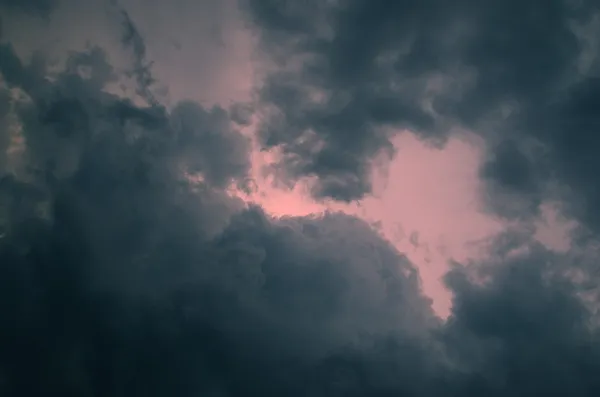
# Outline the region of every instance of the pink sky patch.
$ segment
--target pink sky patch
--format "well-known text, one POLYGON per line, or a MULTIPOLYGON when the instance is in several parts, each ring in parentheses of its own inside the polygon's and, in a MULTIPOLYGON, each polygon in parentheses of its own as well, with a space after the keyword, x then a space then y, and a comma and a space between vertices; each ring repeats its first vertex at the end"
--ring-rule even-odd
MULTIPOLYGON (((380 168, 374 169, 375 194, 359 203, 348 205, 334 202, 318 203, 311 199, 302 183, 291 189, 278 189, 260 171, 268 159, 267 154, 254 151, 252 158, 256 192, 245 199, 260 204, 269 213, 276 216, 306 215, 328 210, 341 211, 361 217, 371 223, 419 268, 425 293, 432 297, 435 310, 442 316, 448 315, 451 296, 440 280, 448 268, 448 259, 463 261, 477 258, 482 253, 472 243, 484 240, 505 229, 506 224, 483 213, 480 208, 478 169, 483 155, 482 147, 475 141, 452 139, 442 150, 429 147, 409 133, 402 133, 394 141, 398 153, 385 172, 380 168)), ((197 101, 206 107, 217 104, 227 108, 234 102, 250 100, 259 70, 253 48, 253 38, 243 27, 233 1, 219 2, 206 2, 199 6, 189 1, 181 1, 177 7, 161 7, 157 1, 150 7, 137 0, 124 3, 138 18, 140 32, 152 46, 148 50, 148 57, 154 61, 153 70, 159 82, 168 82, 168 92, 160 97, 169 103, 188 98, 197 101), (219 21, 209 21, 194 7, 213 7, 206 15, 219 16, 219 21)), ((52 21, 56 35, 18 35, 9 38, 27 48, 54 47, 73 49, 84 46, 87 39, 92 38, 110 48, 111 39, 99 13, 80 5, 87 13, 98 15, 84 26, 71 25, 67 36, 61 29, 63 20, 59 18, 52 21), (85 30, 85 35, 72 34, 78 30, 85 30)), ((573 225, 558 218, 551 204, 544 205, 544 218, 538 222, 536 237, 551 248, 561 251, 569 248, 567 232, 573 225)), ((118 59, 121 54, 117 48, 110 52, 113 59, 118 59)), ((252 135, 252 127, 248 127, 248 134, 252 135)), ((13 28, 12 32, 25 32, 13 28)))

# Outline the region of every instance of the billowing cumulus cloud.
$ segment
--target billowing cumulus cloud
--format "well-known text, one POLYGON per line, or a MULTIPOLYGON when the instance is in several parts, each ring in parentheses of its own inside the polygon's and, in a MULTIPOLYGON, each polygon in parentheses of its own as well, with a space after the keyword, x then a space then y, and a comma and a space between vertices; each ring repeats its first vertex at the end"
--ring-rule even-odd
MULTIPOLYGON (((529 396, 546 395, 595 396, 599 394, 600 349, 594 252, 589 248, 559 254, 548 251, 525 233, 507 232, 489 242, 488 259, 455 266, 444 279, 454 295, 452 313, 444 322, 433 313, 430 300, 422 294, 417 269, 364 221, 339 213, 302 217, 272 218, 260 207, 248 205, 230 193, 248 181, 250 146, 247 137, 237 130, 255 109, 239 104, 230 111, 185 100, 166 108, 152 92, 153 80, 143 37, 125 12, 114 27, 123 31, 121 46, 132 52, 135 95, 129 98, 116 95, 109 87, 122 79, 101 47, 71 53, 64 67, 57 71, 42 52, 23 60, 9 42, 0 46, 0 150, 0 394, 10 396, 392 396, 529 396)), ((268 1, 251 4, 265 28, 266 47, 278 51, 298 45, 332 59, 309 58, 303 69, 271 74, 260 96, 268 108, 261 135, 266 145, 282 148, 287 176, 318 176, 315 194, 352 198, 368 192, 367 172, 371 156, 390 147, 385 124, 407 127, 436 142, 443 142, 447 119, 487 126, 496 125, 493 103, 538 90, 557 76, 551 67, 530 81, 516 73, 534 68, 526 57, 512 70, 501 65, 477 108, 466 108, 444 84, 425 90, 420 79, 431 62, 450 67, 437 58, 446 44, 435 39, 452 26, 474 40, 473 35, 420 3, 405 14, 399 4, 385 11, 383 3, 303 2, 283 10, 268 1), (411 40, 422 41, 420 57, 405 60, 413 72, 405 92, 377 80, 390 78, 373 59, 374 52, 403 42, 385 37, 410 28, 432 28, 430 34, 413 34, 411 40), (310 38, 327 22, 344 34, 335 34, 323 26, 323 42, 310 38), (447 96, 444 111, 432 105, 442 94, 447 96), (427 111, 409 92, 433 103, 427 111), (363 60, 350 68, 356 50, 363 60), (370 29, 352 34, 355 27, 370 29)), ((542 174, 533 164, 530 173, 519 169, 529 162, 518 143, 501 142, 484 174, 504 187, 536 193, 530 184, 542 174), (519 168, 518 178, 507 166, 519 168)), ((486 33, 493 16, 514 15, 507 9, 468 9, 443 10, 486 33)), ((464 88, 464 97, 484 95, 480 84, 464 88)), ((517 49, 509 36, 505 50, 505 57, 517 49)), ((481 48, 465 42, 474 60, 481 48)), ((525 25, 519 16, 509 34, 525 25)), ((541 48, 536 56, 543 57, 555 50, 541 48)), ((505 24, 496 21, 500 36, 505 24)))

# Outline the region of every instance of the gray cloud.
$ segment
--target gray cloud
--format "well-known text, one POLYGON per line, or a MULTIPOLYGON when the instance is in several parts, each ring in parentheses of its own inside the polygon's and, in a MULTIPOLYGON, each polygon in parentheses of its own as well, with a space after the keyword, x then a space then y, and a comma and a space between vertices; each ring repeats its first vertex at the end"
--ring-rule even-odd
MULTIPOLYGON (((5 127, 0 130, 3 153, 0 193, 0 392, 9 396, 57 395, 238 396, 463 396, 598 395, 600 363, 596 308, 594 262, 574 253, 557 255, 532 242, 527 235, 508 233, 491 244, 489 261, 456 266, 445 278, 454 295, 454 311, 445 323, 433 315, 429 299, 422 295, 416 268, 363 221, 343 214, 276 219, 224 193, 227 186, 246 178, 248 147, 228 112, 220 108, 206 109, 193 102, 183 102, 168 110, 157 102, 143 104, 108 93, 104 87, 118 77, 100 48, 71 54, 64 71, 51 72, 41 54, 24 63, 8 43, 0 48, 3 108, 5 127), (22 137, 23 148, 17 159, 7 151, 17 135, 22 137)), ((506 145, 497 160, 500 164, 517 149, 506 145)), ((526 178, 505 177, 506 184, 527 185, 526 178)), ((491 167, 489 172, 503 178, 501 171, 491 167)), ((292 18, 296 31, 304 25, 292 18)))
POLYGON ((586 287, 575 285, 564 275, 577 266, 573 258, 558 258, 538 247, 533 247, 530 253, 498 263, 489 263, 477 269, 480 276, 490 280, 482 286, 475 284, 463 275, 462 271, 448 273, 446 280, 455 293, 453 314, 447 326, 445 337, 450 348, 450 356, 458 355, 463 360, 459 366, 466 365, 468 376, 461 395, 524 395, 549 394, 592 395, 598 387, 598 382, 591 374, 597 370, 599 364, 598 333, 590 324, 590 311, 581 302, 578 296, 586 287), (473 373, 472 368, 478 368, 478 372, 473 373))
POLYGON ((563 196, 550 188, 559 184, 577 193, 578 203, 571 206, 572 214, 594 227, 599 225, 594 205, 598 193, 594 175, 598 172, 596 132, 598 125, 596 106, 598 99, 597 69, 598 43, 593 39, 600 10, 595 2, 545 1, 516 2, 473 1, 443 2, 439 1, 397 2, 351 0, 335 2, 288 2, 244 0, 242 4, 260 37, 263 56, 277 66, 260 87, 260 100, 265 118, 261 131, 264 148, 281 148, 284 177, 293 182, 306 176, 318 176, 314 194, 344 200, 359 199, 370 192, 369 170, 371 158, 381 151, 391 155, 389 127, 409 128, 424 139, 440 145, 455 131, 467 128, 481 135, 489 144, 489 164, 485 164, 481 174, 494 190, 488 195, 491 207, 508 216, 527 216, 548 195, 563 196), (505 195, 522 195, 516 208, 508 209, 496 199, 499 190, 505 195), (511 142, 518 142, 516 161, 506 155, 511 142))
POLYGON ((0 10, 3 8, 9 11, 14 11, 23 12, 27 14, 43 17, 49 17, 52 12, 59 4, 59 0, 0 0, 0 10))

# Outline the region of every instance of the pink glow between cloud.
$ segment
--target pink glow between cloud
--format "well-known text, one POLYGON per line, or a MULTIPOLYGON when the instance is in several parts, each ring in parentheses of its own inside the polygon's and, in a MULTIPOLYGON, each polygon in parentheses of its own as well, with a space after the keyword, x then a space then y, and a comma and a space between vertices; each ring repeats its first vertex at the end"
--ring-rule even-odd
POLYGON ((460 260, 471 259, 475 252, 469 252, 468 243, 488 237, 500 231, 503 225, 477 211, 477 191, 478 185, 477 170, 480 156, 475 147, 466 142, 455 140, 450 142, 444 150, 429 148, 411 134, 403 134, 395 142, 399 152, 396 159, 390 164, 385 183, 379 176, 377 197, 368 198, 359 204, 346 205, 337 203, 318 203, 310 199, 301 184, 291 190, 276 189, 259 173, 264 160, 257 152, 254 156, 254 176, 257 182, 257 192, 248 198, 259 204, 275 216, 294 215, 303 215, 329 210, 337 210, 356 215, 374 224, 386 238, 411 259, 420 270, 424 291, 432 298, 435 310, 442 316, 447 315, 450 307, 450 294, 442 284, 440 279, 447 270, 447 261, 450 257, 460 260))
MULTIPOLYGON (((448 315, 451 296, 440 280, 446 271, 449 258, 461 261, 477 258, 482 252, 473 248, 471 243, 483 240, 503 230, 507 225, 480 212, 478 192, 480 185, 478 170, 482 155, 481 147, 471 142, 452 139, 443 150, 428 147, 408 132, 400 135, 394 142, 398 150, 397 157, 390 164, 385 177, 379 172, 375 173, 376 194, 358 204, 346 205, 332 202, 318 203, 310 199, 302 183, 292 190, 277 189, 259 172, 269 157, 257 151, 252 154, 253 176, 256 182, 256 192, 245 199, 261 204, 267 212, 277 216, 314 214, 327 210, 341 211, 361 217, 371 223, 419 268, 425 293, 432 298, 435 310, 442 316, 448 315)), ((158 1, 148 8, 139 0, 125 2, 135 15, 141 15, 138 26, 148 43, 154 43, 148 49, 148 57, 154 61, 154 71, 160 85, 168 85, 168 102, 189 98, 209 107, 214 103, 226 107, 235 102, 249 100, 258 69, 253 52, 253 39, 243 27, 232 1, 205 3, 202 7, 187 0, 163 13, 158 1), (215 24, 210 33, 199 9, 209 3, 220 11, 207 15, 219 15, 220 21, 207 21, 215 24)), ((85 34, 70 34, 71 42, 56 43, 51 36, 35 35, 12 38, 31 48, 65 46, 70 49, 81 47, 90 35, 110 50, 111 39, 99 18, 90 26, 70 27, 70 31, 81 29, 85 34)), ((545 220, 538 221, 536 238, 557 250, 568 249, 567 231, 572 226, 557 219, 551 205, 545 205, 544 211, 545 220)), ((117 48, 110 52, 113 60, 121 55, 117 48)), ((54 27, 60 31, 60 18, 54 27)), ((252 130, 249 126, 247 133, 251 136, 252 130)))
MULTIPOLYGON (((505 229, 507 225, 482 213, 479 209, 479 196, 480 182, 478 172, 483 152, 479 142, 454 139, 442 150, 426 146, 410 133, 404 133, 394 141, 399 154, 390 164, 385 176, 377 169, 374 175, 376 194, 358 204, 347 205, 333 202, 316 202, 309 197, 306 186, 299 183, 293 190, 274 188, 271 180, 263 175, 262 169, 269 161, 269 154, 255 150, 252 154, 252 176, 256 183, 256 191, 245 199, 259 204, 273 216, 297 216, 319 213, 327 210, 341 211, 361 217, 372 224, 418 267, 422 280, 424 292, 432 298, 435 311, 444 317, 449 313, 451 296, 440 279, 448 269, 448 259, 463 261, 476 259, 483 253, 472 244, 486 239, 505 229)), ((170 96, 173 100, 189 97, 205 104, 216 103, 226 106, 235 101, 247 101, 251 95, 250 89, 259 71, 253 57, 253 38, 249 36, 233 14, 228 14, 226 21, 228 29, 222 45, 212 49, 220 64, 198 80, 196 70, 181 69, 189 57, 162 62, 158 61, 156 66, 163 76, 161 80, 169 82, 170 96), (210 82, 207 90, 206 81, 210 82)), ((560 250, 568 245, 566 234, 567 226, 558 227, 559 221, 553 218, 551 207, 547 206, 546 222, 540 221, 536 235, 539 240, 560 250)), ((210 48, 202 48, 205 59, 210 58, 210 48)), ((246 133, 252 137, 252 127, 246 127, 246 133)), ((236 14, 233 8, 228 8, 228 12, 236 14)))
MULTIPOLYGON (((479 210, 479 196, 480 182, 478 171, 482 156, 480 147, 464 140, 452 139, 443 150, 429 147, 407 132, 394 140, 398 153, 383 177, 375 172, 376 194, 358 204, 347 205, 333 202, 318 203, 310 198, 305 185, 299 184, 293 189, 279 189, 272 186, 272 181, 264 177, 261 169, 268 161, 268 156, 257 151, 253 152, 253 176, 256 182, 256 192, 245 199, 259 204, 268 212, 276 216, 299 216, 327 211, 341 211, 361 217, 372 224, 418 267, 422 280, 424 292, 433 300, 433 307, 441 317, 447 316, 451 306, 451 294, 445 287, 441 279, 448 269, 448 260, 466 261, 479 259, 482 254, 479 244, 505 229, 509 224, 492 218, 479 210)), ((543 205, 543 218, 537 222, 535 237, 549 248, 559 251, 567 249, 569 245, 567 234, 572 224, 558 219, 551 205, 543 205)))

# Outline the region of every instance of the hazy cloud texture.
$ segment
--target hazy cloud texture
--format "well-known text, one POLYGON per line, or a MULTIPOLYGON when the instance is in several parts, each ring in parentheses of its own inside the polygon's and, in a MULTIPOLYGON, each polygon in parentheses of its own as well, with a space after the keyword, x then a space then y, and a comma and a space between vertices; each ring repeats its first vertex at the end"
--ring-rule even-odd
MULTIPOLYGON (((521 230, 505 232, 488 243, 488 260, 456 265, 444 278, 454 295, 452 313, 445 322, 434 315, 414 265, 363 221, 340 213, 303 217, 274 218, 230 194, 232 186, 243 185, 248 176, 250 147, 247 137, 237 130, 243 106, 229 111, 186 100, 166 108, 153 93, 153 80, 144 42, 133 17, 123 10, 114 27, 123 33, 122 47, 131 53, 136 95, 125 99, 107 88, 121 77, 101 47, 71 53, 63 69, 55 70, 41 51, 25 61, 8 41, 0 43, 0 135, 0 394, 10 396, 442 396, 599 396, 600 353, 596 259, 594 248, 580 246, 560 255, 546 249, 521 230)), ((263 146, 280 148, 287 177, 317 176, 314 194, 348 200, 367 195, 369 160, 383 149, 391 152, 389 126, 408 128, 439 145, 455 123, 478 132, 489 141, 490 159, 481 174, 500 188, 540 200, 552 178, 572 188, 572 196, 593 227, 596 192, 593 127, 595 90, 590 72, 576 74, 580 39, 570 22, 590 18, 590 10, 559 2, 456 2, 315 1, 293 2, 264 0, 242 4, 261 36, 263 52, 291 61, 269 74, 260 90, 263 146), (559 127, 564 120, 574 123, 568 135, 559 127), (535 149, 539 143, 547 154, 538 158, 535 149)))

